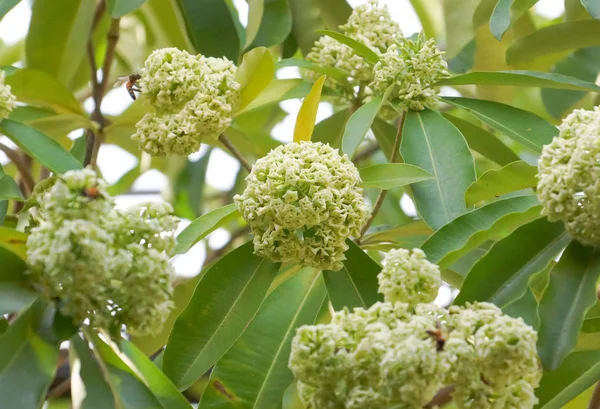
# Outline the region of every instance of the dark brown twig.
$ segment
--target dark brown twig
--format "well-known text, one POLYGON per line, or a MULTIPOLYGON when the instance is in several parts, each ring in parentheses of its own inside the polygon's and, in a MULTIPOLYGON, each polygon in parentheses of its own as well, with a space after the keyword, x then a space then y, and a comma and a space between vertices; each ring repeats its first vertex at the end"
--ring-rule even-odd
POLYGON ((588 405, 588 409, 600 409, 600 382, 598 382, 593 392, 592 396, 588 405))
POLYGON ((451 387, 446 387, 440 390, 435 396, 424 408, 429 409, 437 407, 441 407, 449 403, 452 399, 452 394, 454 391, 454 386, 449 386, 451 387))
POLYGON ((71 385, 71 381, 70 377, 68 377, 61 382, 52 389, 47 393, 46 398, 47 400, 59 398, 65 394, 70 391, 71 385))
POLYGON ((218 139, 229 151, 240 163, 249 173, 252 169, 251 165, 247 161, 243 156, 225 135, 221 134, 218 139))
POLYGON ((355 156, 353 160, 354 163, 357 163, 365 159, 366 159, 372 155, 380 149, 379 145, 375 142, 373 142, 356 155, 355 156))
POLYGON ((0 150, 5 153, 10 160, 16 167, 19 173, 23 185, 24 191, 23 193, 25 197, 29 196, 33 190, 35 185, 35 181, 31 173, 30 168, 20 155, 19 152, 15 151, 3 144, 0 144, 0 150))

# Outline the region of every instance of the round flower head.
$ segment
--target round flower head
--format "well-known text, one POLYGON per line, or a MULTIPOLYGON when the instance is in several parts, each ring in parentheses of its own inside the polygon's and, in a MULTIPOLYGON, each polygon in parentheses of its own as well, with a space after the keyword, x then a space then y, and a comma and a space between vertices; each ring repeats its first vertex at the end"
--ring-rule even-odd
POLYGON ((575 110, 561 124, 559 133, 550 144, 544 146, 538 165, 538 176, 537 195, 543 207, 542 214, 547 216, 550 221, 562 221, 567 231, 577 240, 586 245, 600 246, 600 107, 595 107, 593 111, 575 110))
POLYGON ((138 142, 142 150, 153 156, 164 156, 167 154, 173 154, 183 156, 188 155, 199 150, 202 139, 196 122, 188 113, 186 109, 182 111, 171 114, 160 115, 153 113, 147 113, 136 125, 136 131, 132 137, 133 140, 138 142))
POLYGON ((11 87, 5 84, 5 75, 4 71, 0 71, 0 120, 7 118, 10 112, 15 108, 16 104, 16 100, 15 96, 11 92, 11 87))
POLYGON ((247 186, 242 195, 235 195, 234 200, 238 209, 249 225, 254 235, 254 247, 257 254, 278 261, 294 261, 320 269, 337 270, 341 268, 348 245, 344 242, 350 237, 357 237, 369 214, 359 184, 361 180, 356 168, 346 155, 340 156, 338 151, 323 143, 301 142, 279 146, 254 164, 251 172, 246 179, 247 186))
POLYGON ((369 0, 368 4, 361 5, 355 8, 349 17, 347 23, 339 27, 344 34, 368 46, 373 50, 377 52, 384 52, 391 45, 403 37, 399 24, 391 18, 387 6, 379 7, 379 0, 369 0))
POLYGON ((404 109, 422 110, 433 106, 437 100, 437 90, 434 84, 449 76, 446 63, 443 59, 443 54, 437 47, 433 39, 426 41, 421 34, 416 40, 405 39, 389 47, 385 53, 381 55, 380 61, 374 67, 374 79, 370 86, 377 94, 383 95, 389 87, 394 86, 388 99, 395 102, 404 109))
POLYGON ((387 254, 383 262, 384 266, 382 270, 378 275, 379 287, 378 291, 383 294, 386 301, 391 302, 404 302, 410 304, 426 303, 431 302, 436 298, 441 282, 441 276, 438 266, 427 261, 424 252, 418 248, 411 251, 404 249, 392 249, 387 254))

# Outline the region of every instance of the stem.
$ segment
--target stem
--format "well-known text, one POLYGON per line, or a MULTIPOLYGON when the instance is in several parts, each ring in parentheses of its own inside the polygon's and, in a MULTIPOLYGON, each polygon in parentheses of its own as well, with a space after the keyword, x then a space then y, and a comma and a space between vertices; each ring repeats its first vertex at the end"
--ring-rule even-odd
POLYGON ((242 155, 235 147, 231 142, 224 134, 220 134, 218 139, 229 151, 240 163, 248 172, 251 172, 252 168, 251 166, 242 155))
POLYGON ((35 185, 35 181, 31 173, 30 168, 17 151, 15 151, 3 144, 0 144, 0 150, 6 154, 6 155, 17 168, 19 172, 23 186, 24 194, 25 198, 29 196, 33 190, 35 185))
POLYGON ((449 386, 451 387, 446 387, 440 390, 431 401, 424 407, 427 409, 438 407, 441 407, 449 403, 453 399, 452 394, 454 391, 454 386, 449 386))
POLYGON ((369 157, 380 149, 379 145, 375 142, 374 142, 368 146, 363 150, 354 156, 353 163, 357 163, 369 157))
POLYGON ((70 390, 71 386, 71 381, 70 376, 57 385, 47 393, 46 398, 48 400, 58 398, 62 396, 68 392, 70 390))
MULTIPOLYGON (((366 232, 373 222, 377 215, 387 194, 387 190, 381 190, 376 200, 372 210, 371 215, 363 227, 361 231, 360 236, 357 241, 357 244, 360 244, 360 241, 366 232)), ((399 122, 395 140, 392 149, 392 154, 390 159, 390 163, 395 163, 399 155, 399 149, 400 143, 402 136, 402 132, 404 124, 406 117, 406 112, 403 112, 399 122)))
POLYGON ((598 383, 597 383, 588 406, 588 409, 600 409, 600 382, 598 383))

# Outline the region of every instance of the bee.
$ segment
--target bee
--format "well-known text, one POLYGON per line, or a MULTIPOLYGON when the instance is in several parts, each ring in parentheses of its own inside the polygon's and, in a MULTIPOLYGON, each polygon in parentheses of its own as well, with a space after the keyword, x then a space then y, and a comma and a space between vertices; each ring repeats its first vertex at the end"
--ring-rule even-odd
POLYGON ((87 197, 91 199, 95 199, 99 197, 100 196, 100 192, 98 188, 96 187, 86 187, 88 188, 84 188, 82 192, 82 195, 87 197))
POLYGON ((130 74, 132 75, 120 76, 115 84, 115 87, 122 86, 120 85, 124 84, 129 94, 133 100, 136 100, 135 92, 141 92, 141 89, 136 85, 137 81, 142 77, 138 74, 130 74))
POLYGON ((427 330, 426 333, 436 341, 436 349, 439 353, 439 351, 443 351, 446 341, 444 337, 440 326, 438 321, 438 323, 436 323, 436 329, 434 330, 427 330))

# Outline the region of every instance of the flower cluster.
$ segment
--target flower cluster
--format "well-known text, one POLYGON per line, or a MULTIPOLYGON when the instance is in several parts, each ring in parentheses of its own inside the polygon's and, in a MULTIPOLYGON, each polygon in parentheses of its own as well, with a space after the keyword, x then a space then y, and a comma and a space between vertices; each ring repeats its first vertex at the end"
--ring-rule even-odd
POLYGON ((225 58, 195 56, 175 48, 167 48, 154 51, 147 59, 139 81, 143 99, 154 107, 156 112, 146 114, 136 125, 137 131, 131 138, 139 142, 141 149, 154 156, 173 154, 185 156, 198 150, 204 137, 215 138, 230 125, 233 113, 239 101, 240 84, 235 80, 236 68, 234 64, 225 58))
POLYGON ((370 86, 377 94, 383 95, 389 87, 393 86, 389 99, 403 109, 421 110, 432 107, 437 100, 438 91, 435 86, 437 82, 449 76, 447 63, 443 59, 443 54, 435 44, 434 39, 426 40, 421 34, 416 40, 406 39, 389 47, 374 68, 374 79, 370 86))
POLYGON ((178 223, 168 203, 146 203, 123 210, 115 209, 113 200, 106 191, 106 183, 90 169, 75 171, 70 171, 57 178, 52 186, 47 186, 38 193, 38 203, 39 225, 32 228, 27 243, 27 258, 31 280, 39 286, 48 299, 57 301, 63 313, 72 316, 74 321, 80 323, 88 318, 92 326, 103 328, 113 332, 125 325, 131 333, 144 334, 159 331, 173 305, 171 300, 174 271, 169 261, 175 246, 174 231, 178 223))
POLYGON ((346 309, 335 313, 330 323, 300 327, 293 341, 289 365, 297 380, 299 395, 307 408, 384 409, 392 407, 421 408, 431 401, 438 391, 447 386, 455 386, 454 399, 459 408, 482 409, 531 408, 538 402, 533 392, 541 377, 541 369, 536 352, 537 333, 520 318, 515 319, 505 315, 494 305, 487 303, 476 303, 447 310, 432 303, 418 303, 427 298, 416 289, 401 291, 407 302, 395 302, 387 296, 396 297, 398 283, 404 279, 418 286, 420 276, 434 277, 435 269, 422 256, 420 252, 413 250, 412 254, 396 253, 388 256, 387 261, 398 259, 398 277, 391 278, 393 266, 386 266, 388 278, 380 279, 380 291, 384 294, 385 302, 379 302, 367 309, 356 307, 352 313, 346 309))
POLYGON ((593 111, 576 110, 567 117, 560 126, 560 134, 549 144, 544 146, 538 166, 538 176, 537 195, 543 207, 542 214, 546 215, 550 221, 563 221, 568 232, 577 240, 587 245, 600 246, 600 107, 596 107, 593 111))
POLYGON ((16 100, 15 96, 11 92, 11 87, 5 84, 5 75, 4 71, 0 71, 0 120, 7 118, 10 112, 15 108, 16 104, 16 100))
POLYGON ((350 237, 357 237, 368 216, 368 210, 363 198, 359 174, 353 163, 345 156, 340 156, 338 151, 323 143, 301 142, 279 146, 254 164, 251 172, 246 179, 247 186, 243 193, 234 197, 237 207, 251 228, 254 235, 254 247, 257 254, 278 261, 294 261, 320 269, 337 270, 341 268, 348 245, 344 242, 350 237))

